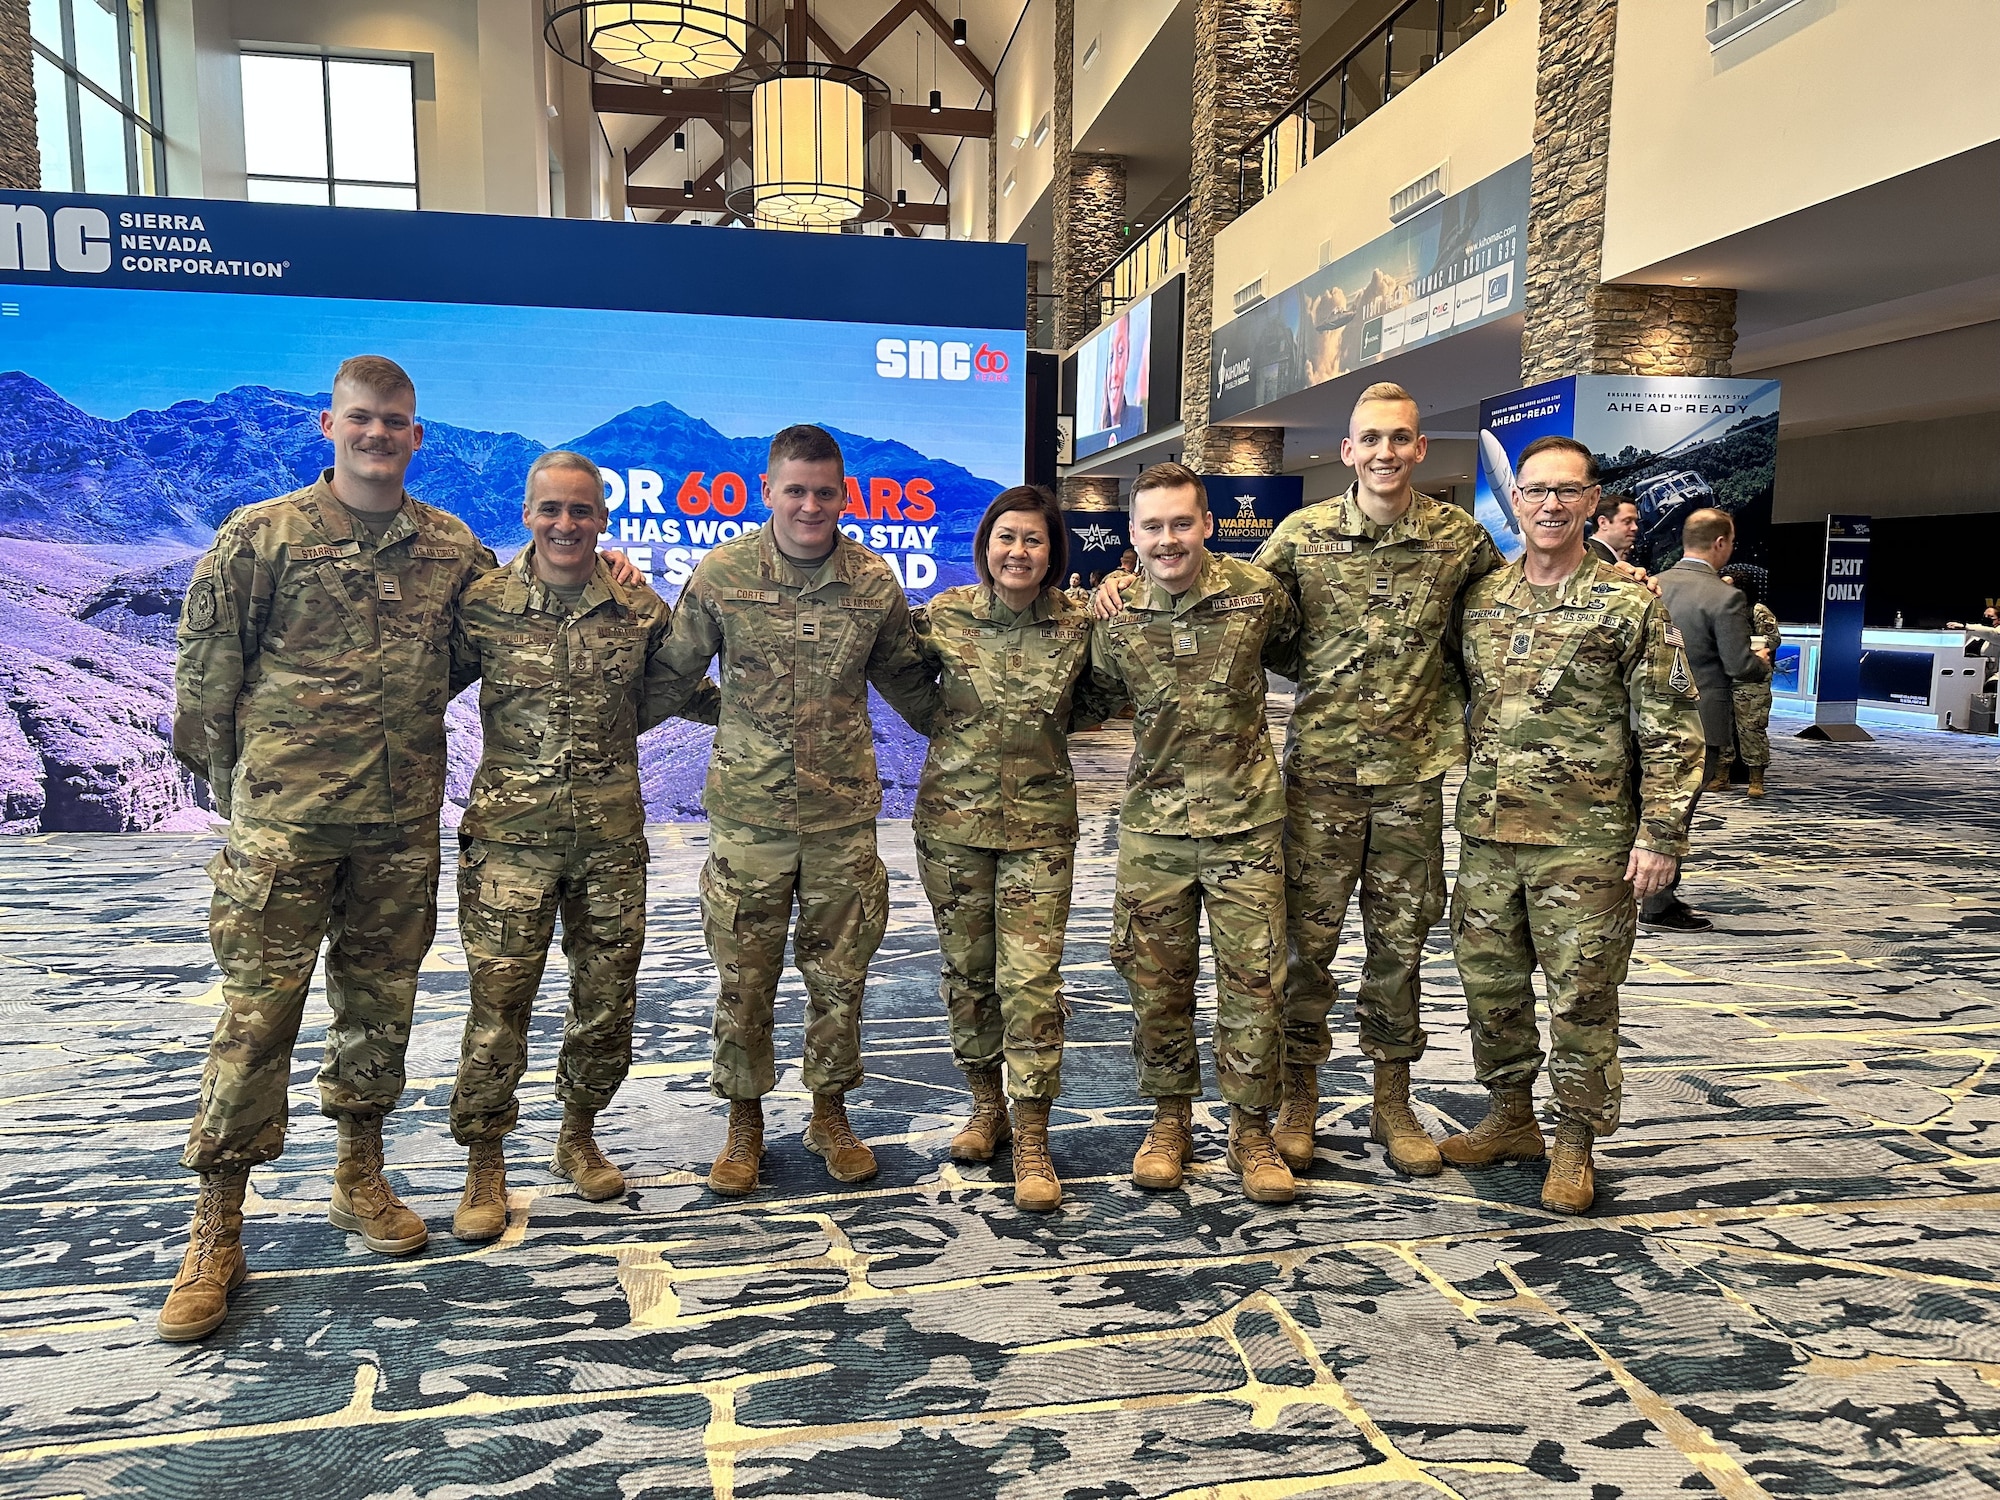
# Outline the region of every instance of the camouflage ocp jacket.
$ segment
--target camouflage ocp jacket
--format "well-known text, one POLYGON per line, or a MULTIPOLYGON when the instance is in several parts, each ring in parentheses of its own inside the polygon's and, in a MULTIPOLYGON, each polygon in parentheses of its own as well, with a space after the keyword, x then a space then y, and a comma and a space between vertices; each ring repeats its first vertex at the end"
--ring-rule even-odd
MULTIPOLYGON (((711 660, 720 656, 720 721, 703 794, 709 813, 755 826, 810 832, 842 828, 875 818, 882 805, 867 694, 871 683, 918 733, 928 733, 938 702, 937 684, 918 653, 905 592, 882 559, 842 534, 833 552, 808 576, 780 555, 767 527, 717 546, 703 558, 682 593, 661 663, 691 694, 711 660)), ((680 711, 671 695, 661 701, 665 712, 680 711)))
POLYGON ((213 786, 219 810, 305 825, 404 822, 436 814, 443 800, 445 776, 444 708, 466 681, 452 681, 449 639, 455 607, 470 582, 497 565, 494 556, 459 519, 408 497, 378 544, 369 547, 332 494, 329 470, 311 487, 241 508, 226 519, 191 580, 178 630, 173 746, 177 758, 213 786))
POLYGON ((1493 841, 1549 846, 1640 847, 1678 858, 1687 852, 1687 818, 1702 777, 1703 737, 1697 712, 1699 694, 1662 600, 1588 554, 1570 578, 1538 601, 1519 560, 1472 585, 1462 613, 1465 657, 1470 685, 1470 763, 1457 805, 1456 825, 1461 834, 1493 841))
POLYGON ((1078 831, 1075 788, 1068 748, 1069 729, 1102 721, 1118 702, 1097 702, 1078 686, 1088 662, 1092 618, 1087 607, 1050 588, 1018 615, 986 583, 944 590, 912 613, 919 648, 928 667, 939 675, 943 703, 934 725, 914 814, 914 832, 937 841, 981 848, 1015 850, 1074 844, 1078 831))
POLYGON ((1465 758, 1464 689, 1450 636, 1455 608, 1467 584, 1502 567, 1502 558, 1486 531, 1469 513, 1418 493, 1405 513, 1386 528, 1368 519, 1352 486, 1344 495, 1303 508, 1282 520, 1254 560, 1277 577, 1299 608, 1301 619, 1297 668, 1282 671, 1300 684, 1287 742, 1286 773, 1296 778, 1375 785, 1420 781, 1441 774, 1465 758))
POLYGON ((1135 747, 1120 824, 1141 833, 1211 838, 1245 831, 1284 818, 1284 797, 1266 718, 1266 666, 1280 671, 1294 651, 1299 616, 1284 588, 1264 568, 1211 552, 1198 579, 1178 600, 1142 574, 1123 586, 1124 611, 1093 626, 1090 691, 1095 701, 1115 703, 1128 695, 1135 708, 1135 747))
MULTIPOLYGON (((481 578, 465 591, 451 643, 455 679, 478 676, 484 748, 460 832, 504 844, 615 843, 640 836, 645 822, 636 737, 665 718, 664 702, 683 698, 680 679, 659 664, 673 622, 670 608, 647 585, 618 585, 602 558, 572 614, 534 574, 532 543, 505 568, 481 578)), ((713 725, 720 702, 714 685, 704 678, 676 711, 683 717, 713 725)))

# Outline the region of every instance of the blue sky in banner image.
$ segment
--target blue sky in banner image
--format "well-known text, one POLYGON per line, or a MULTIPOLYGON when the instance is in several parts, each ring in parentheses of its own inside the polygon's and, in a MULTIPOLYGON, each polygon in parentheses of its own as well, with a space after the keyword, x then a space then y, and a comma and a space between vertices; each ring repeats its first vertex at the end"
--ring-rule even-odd
POLYGON ((92 415, 112 419, 253 383, 305 393, 324 391, 339 359, 359 351, 388 355, 412 371, 425 419, 523 436, 551 445, 575 438, 634 408, 664 401, 730 436, 766 435, 792 422, 811 421, 880 439, 892 439, 1000 485, 1016 483, 1021 473, 1025 339, 1022 333, 605 310, 400 302, 16 285, 3 288, 10 310, 0 317, 0 371, 22 369, 92 415), (989 358, 965 380, 890 378, 878 373, 877 342, 881 338, 963 340, 1006 356, 1004 372, 989 358))

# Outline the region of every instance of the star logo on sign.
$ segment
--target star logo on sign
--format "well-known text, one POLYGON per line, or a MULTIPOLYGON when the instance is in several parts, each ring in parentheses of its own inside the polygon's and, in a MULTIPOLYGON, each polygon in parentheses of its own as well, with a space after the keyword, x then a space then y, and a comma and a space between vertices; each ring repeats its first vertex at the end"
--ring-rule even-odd
POLYGON ((1119 546, 1122 540, 1116 532, 1102 525, 1095 524, 1078 528, 1076 535, 1082 550, 1110 550, 1119 546))
POLYGON ((1251 520, 1256 519, 1256 498, 1252 495, 1239 495, 1235 497, 1238 507, 1237 520, 1251 520))

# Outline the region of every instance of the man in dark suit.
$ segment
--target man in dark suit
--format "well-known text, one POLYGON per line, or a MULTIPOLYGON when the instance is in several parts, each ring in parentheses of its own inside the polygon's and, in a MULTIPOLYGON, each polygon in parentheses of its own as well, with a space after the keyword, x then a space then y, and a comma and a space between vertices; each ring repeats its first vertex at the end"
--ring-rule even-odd
POLYGON ((1594 516, 1594 526, 1587 543, 1588 550, 1602 561, 1609 563, 1626 562, 1639 531, 1640 513, 1637 503, 1628 496, 1609 492, 1600 498, 1594 516))
MULTIPOLYGON (((1752 650, 1752 615, 1746 596, 1718 576, 1734 551, 1734 523, 1728 512, 1707 507, 1693 512, 1683 524, 1681 561, 1658 577, 1662 594, 1700 694, 1699 709, 1705 744, 1703 792, 1726 785, 1731 748, 1734 742, 1733 684, 1767 682, 1772 670, 1769 650, 1752 650)), ((1713 925, 1679 900, 1679 871, 1672 883, 1641 906, 1640 921, 1648 927, 1674 931, 1706 931, 1713 925)))

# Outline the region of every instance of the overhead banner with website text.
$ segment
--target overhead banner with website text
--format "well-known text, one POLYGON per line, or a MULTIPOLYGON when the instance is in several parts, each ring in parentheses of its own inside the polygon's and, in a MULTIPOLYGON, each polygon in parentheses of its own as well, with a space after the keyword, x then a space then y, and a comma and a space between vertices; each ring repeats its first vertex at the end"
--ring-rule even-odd
POLYGON ((1780 391, 1776 380, 1688 377, 1569 376, 1481 401, 1474 509, 1506 557, 1517 557, 1525 547, 1511 492, 1521 454, 1535 439, 1553 434, 1574 438, 1590 449, 1598 464, 1603 494, 1631 497, 1640 509, 1640 531, 1627 559, 1657 573, 1679 560, 1681 526, 1692 511, 1708 506, 1727 510, 1736 521, 1736 561, 1768 567, 1780 391))
MULTIPOLYGON (((51 664, 52 677, 0 659, 15 715, 0 714, 0 828, 168 826, 189 808, 156 729, 169 704, 174 620, 195 559, 230 510, 310 483, 332 459, 317 425, 335 366, 352 353, 386 354, 412 373, 425 437, 407 481, 412 495, 458 515, 505 558, 522 545, 521 494, 528 465, 549 448, 578 449, 603 468, 614 544, 673 598, 705 551, 766 519, 761 481, 770 435, 800 421, 833 431, 847 458, 843 531, 880 554, 915 596, 971 579, 970 538, 989 498, 1022 476, 1024 426, 1020 246, 232 202, 0 192, 0 563, 18 581, 9 650, 51 664), (76 802, 65 779, 72 764, 111 766, 103 792, 76 802)), ((700 815, 663 791, 655 815, 700 815)))
POLYGON ((1213 333, 1211 363, 1211 418, 1229 419, 1407 350, 1523 310, 1520 281, 1529 197, 1529 159, 1525 157, 1414 215, 1387 234, 1330 263, 1304 281, 1276 293, 1213 333))

